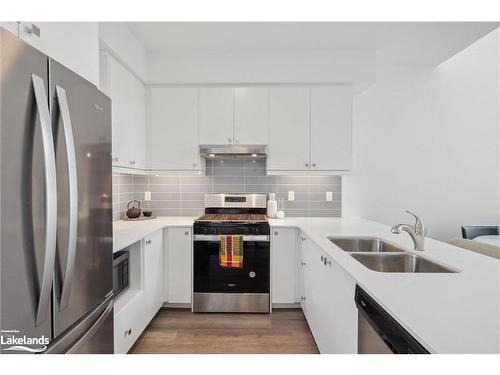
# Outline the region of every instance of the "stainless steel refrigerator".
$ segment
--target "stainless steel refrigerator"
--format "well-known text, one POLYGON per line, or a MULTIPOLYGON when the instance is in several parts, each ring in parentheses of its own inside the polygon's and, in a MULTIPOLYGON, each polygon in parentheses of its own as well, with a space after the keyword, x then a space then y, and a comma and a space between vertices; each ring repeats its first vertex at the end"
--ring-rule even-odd
POLYGON ((2 353, 113 353, 112 203, 111 138, 111 120, 110 99, 89 82, 65 67, 22 41, 14 35, 0 28, 0 59, 1 183, 1 248, 0 331, 2 353))

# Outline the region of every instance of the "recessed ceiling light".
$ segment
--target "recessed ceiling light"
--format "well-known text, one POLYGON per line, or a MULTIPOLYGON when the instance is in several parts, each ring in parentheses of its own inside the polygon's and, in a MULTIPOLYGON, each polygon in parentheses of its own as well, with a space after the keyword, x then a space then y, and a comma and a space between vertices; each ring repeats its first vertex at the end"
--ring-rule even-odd
POLYGON ((215 157, 215 154, 209 154, 209 157, 215 157))
POLYGON ((257 157, 258 155, 254 153, 255 154, 250 155, 253 157, 257 157))

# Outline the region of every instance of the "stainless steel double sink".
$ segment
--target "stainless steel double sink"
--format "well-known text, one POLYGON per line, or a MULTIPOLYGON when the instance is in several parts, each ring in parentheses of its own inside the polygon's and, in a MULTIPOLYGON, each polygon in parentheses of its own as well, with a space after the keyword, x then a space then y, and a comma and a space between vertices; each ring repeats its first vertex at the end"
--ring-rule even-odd
POLYGON ((392 273, 456 273, 457 271, 412 253, 378 238, 370 237, 328 237, 328 240, 344 251, 349 252, 351 256, 366 267, 374 271, 392 273))

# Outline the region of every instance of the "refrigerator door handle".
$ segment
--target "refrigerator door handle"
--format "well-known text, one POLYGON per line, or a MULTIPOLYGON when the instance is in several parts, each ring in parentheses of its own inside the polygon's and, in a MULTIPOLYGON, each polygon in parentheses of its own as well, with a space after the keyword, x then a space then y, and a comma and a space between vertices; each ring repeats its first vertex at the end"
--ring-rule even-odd
POLYGON ((76 253, 77 237, 78 213, 78 195, 77 176, 76 155, 70 113, 65 89, 56 85, 56 94, 59 111, 62 121, 66 146, 67 161, 68 165, 69 187, 69 223, 68 246, 68 251, 59 308, 60 311, 68 307, 74 271, 76 253))
POLYGON ((43 263, 43 268, 39 292, 35 323, 37 327, 49 318, 49 309, 51 298, 52 277, 54 269, 56 246, 57 224, 57 187, 56 172, 55 151, 46 90, 43 79, 36 74, 32 74, 32 82, 36 104, 41 126, 41 131, 44 157, 45 179, 45 249, 43 263))
POLYGON ((81 347, 91 338, 92 338, 113 311, 113 307, 114 305, 113 301, 111 301, 99 318, 95 322, 83 336, 68 350, 66 354, 73 354, 78 353, 81 347))

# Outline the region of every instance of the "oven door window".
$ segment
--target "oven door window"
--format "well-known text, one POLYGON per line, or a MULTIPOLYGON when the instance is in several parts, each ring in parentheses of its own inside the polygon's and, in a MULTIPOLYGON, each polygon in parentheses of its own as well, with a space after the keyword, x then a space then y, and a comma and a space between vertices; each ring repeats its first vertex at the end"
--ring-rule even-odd
POLYGON ((219 266, 219 241, 194 241, 194 292, 200 293, 204 292, 217 293, 269 293, 270 275, 270 246, 269 242, 245 241, 243 244, 243 268, 228 268, 219 266))

